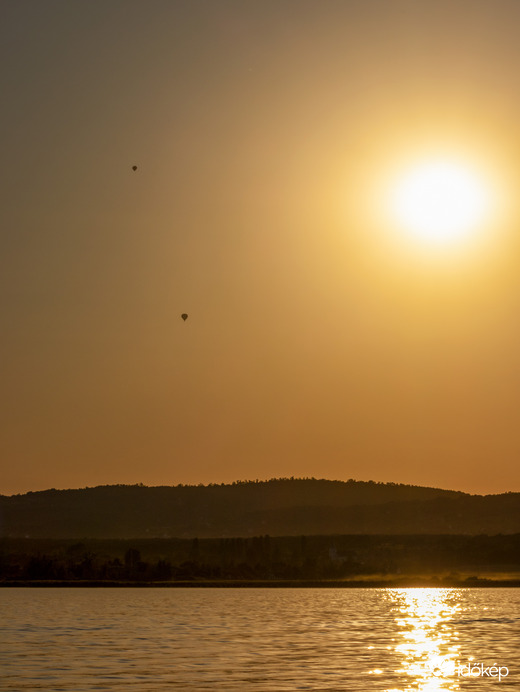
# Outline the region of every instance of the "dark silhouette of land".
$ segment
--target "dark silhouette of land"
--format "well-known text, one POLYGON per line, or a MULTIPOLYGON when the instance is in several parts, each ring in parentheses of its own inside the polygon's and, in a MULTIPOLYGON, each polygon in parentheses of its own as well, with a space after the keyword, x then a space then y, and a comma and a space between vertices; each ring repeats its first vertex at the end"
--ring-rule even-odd
POLYGON ((40 538, 153 538, 157 537, 200 538, 251 537, 261 535, 281 536, 351 534, 511 534, 520 532, 520 493, 479 496, 460 492, 400 484, 291 478, 213 485, 157 487, 115 485, 71 490, 49 490, 12 496, 0 496, 0 536, 40 538))
POLYGON ((354 585, 375 585, 383 583, 409 583, 437 585, 487 585, 486 580, 507 580, 506 585, 520 584, 520 534, 492 536, 432 535, 378 536, 347 535, 333 536, 271 537, 267 535, 245 538, 199 539, 142 539, 120 540, 85 539, 79 542, 51 539, 0 539, 0 585, 16 585, 40 583, 110 585, 158 585, 165 582, 174 585, 212 584, 217 585, 243 585, 250 582, 259 585, 310 585, 320 582, 354 585))
POLYGON ((458 585, 469 586, 520 585, 520 493, 480 496, 432 488, 384 483, 290 478, 205 486, 146 487, 117 485, 73 490, 50 490, 0 498, 0 586, 47 585, 126 586, 130 585, 197 586, 263 586, 458 585))

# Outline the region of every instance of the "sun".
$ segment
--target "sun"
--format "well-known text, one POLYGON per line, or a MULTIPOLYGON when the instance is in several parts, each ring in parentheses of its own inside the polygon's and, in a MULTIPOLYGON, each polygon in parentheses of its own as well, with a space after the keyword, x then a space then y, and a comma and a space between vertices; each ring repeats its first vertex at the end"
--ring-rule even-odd
POLYGON ((431 246, 443 246, 457 244, 471 236, 483 226, 488 220, 492 205, 491 187, 477 170, 462 162, 444 158, 419 161, 402 170, 396 177, 389 194, 390 213, 395 223, 416 240, 431 246))

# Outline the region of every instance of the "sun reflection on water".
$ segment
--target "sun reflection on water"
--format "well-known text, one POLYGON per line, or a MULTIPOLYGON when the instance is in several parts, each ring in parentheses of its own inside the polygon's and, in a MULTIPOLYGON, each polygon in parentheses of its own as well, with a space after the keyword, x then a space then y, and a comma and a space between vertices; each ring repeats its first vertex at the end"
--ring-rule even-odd
MULTIPOLYGON (((411 589, 388 589, 388 596, 394 604, 396 625, 398 634, 393 648, 401 659, 401 668, 395 672, 407 678, 407 690, 417 690, 421 692, 437 692, 443 690, 460 690, 459 680, 454 674, 455 667, 460 657, 460 646, 458 642, 458 633, 452 623, 453 618, 461 609, 459 594, 456 590, 436 588, 415 588, 411 589)), ((391 689, 387 692, 401 692, 401 690, 391 689)))

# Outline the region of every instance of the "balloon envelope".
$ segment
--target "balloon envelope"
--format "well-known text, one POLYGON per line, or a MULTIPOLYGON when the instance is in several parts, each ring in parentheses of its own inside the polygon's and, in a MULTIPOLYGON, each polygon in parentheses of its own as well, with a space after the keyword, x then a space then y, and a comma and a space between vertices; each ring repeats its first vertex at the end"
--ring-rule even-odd
POLYGON ((185 322, 188 317, 188 314, 184 313, 181 316, 181 317, 185 322))

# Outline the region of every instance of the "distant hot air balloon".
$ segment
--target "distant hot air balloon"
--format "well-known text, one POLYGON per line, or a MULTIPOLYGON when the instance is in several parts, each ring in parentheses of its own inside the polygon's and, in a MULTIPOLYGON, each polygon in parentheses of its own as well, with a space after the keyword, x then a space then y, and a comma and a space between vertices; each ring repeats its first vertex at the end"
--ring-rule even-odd
POLYGON ((133 164, 132 169, 134 172, 137 170, 137 166, 135 165, 134 166, 133 164))
POLYGON ((184 313, 180 315, 182 316, 180 317, 184 320, 182 321, 186 321, 187 317, 188 319, 188 314, 184 313))

